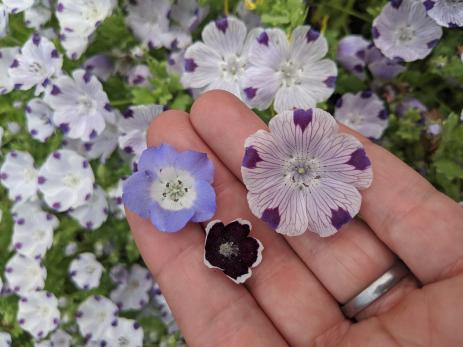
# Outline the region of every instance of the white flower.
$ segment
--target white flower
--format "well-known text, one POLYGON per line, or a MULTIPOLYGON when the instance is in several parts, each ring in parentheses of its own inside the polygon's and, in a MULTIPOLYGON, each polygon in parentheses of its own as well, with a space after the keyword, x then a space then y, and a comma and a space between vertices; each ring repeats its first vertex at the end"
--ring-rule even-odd
POLYGON ((115 347, 122 347, 126 346, 133 347, 143 347, 143 328, 134 320, 123 318, 118 318, 116 325, 110 327, 106 330, 104 335, 100 341, 100 345, 115 347), (104 340, 106 344, 102 344, 104 340))
POLYGON ((7 31, 9 20, 9 18, 6 6, 2 4, 0 4, 0 38, 5 36, 7 31))
POLYGON ((109 189, 107 193, 109 202, 109 209, 112 214, 114 214, 117 219, 123 219, 125 216, 125 211, 122 199, 123 185, 123 181, 124 180, 120 179, 117 184, 117 185, 109 189))
POLYGON ((62 56, 59 54, 54 45, 50 40, 37 34, 33 34, 29 40, 23 46, 19 55, 13 61, 9 68, 8 72, 16 88, 23 90, 28 90, 37 85, 39 91, 47 86, 51 78, 61 73, 62 63, 63 63, 62 56))
POLYGON ((15 223, 13 228, 12 243, 18 253, 28 257, 38 259, 42 258, 53 243, 53 232, 59 224, 58 219, 54 216, 41 210, 36 204, 26 203, 22 203, 21 206, 15 208, 16 212, 15 223))
POLYGON ((23 256, 19 254, 15 254, 7 263, 5 267, 5 277, 9 287, 14 292, 23 295, 33 291, 40 290, 44 288, 45 281, 47 274, 46 268, 37 260, 23 256))
POLYGON ((119 143, 119 147, 125 152, 129 154, 134 154, 137 159, 146 147, 146 132, 150 123, 160 114, 163 112, 164 108, 162 105, 151 105, 132 106, 123 114, 123 118, 118 124, 120 132, 119 143))
POLYGON ((107 81, 111 76, 114 72, 114 64, 111 59, 107 56, 103 54, 96 54, 87 59, 83 64, 83 68, 90 71, 102 81, 107 81))
POLYGON ((196 0, 175 0, 170 11, 168 16, 178 25, 185 30, 190 32, 196 29, 199 24, 207 15, 209 11, 209 7, 200 7, 196 0))
POLYGON ((179 330, 178 326, 177 326, 171 310, 169 306, 165 297, 160 291, 158 284, 155 284, 155 294, 153 298, 157 309, 159 310, 160 316, 165 325, 167 325, 170 333, 172 333, 179 330))
POLYGON ((68 214, 73 218, 84 228, 92 230, 98 229, 108 218, 108 204, 105 193, 101 188, 102 187, 96 186, 94 190, 93 194, 90 200, 84 205, 77 208, 73 209, 68 214))
POLYGON ((281 29, 259 29, 258 34, 251 44, 248 57, 249 65, 244 74, 242 85, 246 100, 251 106, 261 110, 267 109, 275 98, 274 108, 278 112, 300 108, 309 108, 330 97, 334 90, 337 73, 336 64, 332 61, 324 58, 328 50, 327 40, 310 26, 299 26, 293 32, 290 41, 281 29))
POLYGON ((17 320, 22 329, 26 330, 28 332, 37 340, 42 339, 58 327, 60 319, 60 313, 58 309, 58 301, 54 295, 48 292, 42 291, 29 293, 19 301, 17 320))
POLYGON ((39 342, 34 342, 34 347, 53 347, 52 343, 50 342, 52 341, 47 340, 43 340, 39 342))
POLYGON ((8 189, 8 195, 10 199, 17 202, 20 201, 33 200, 37 198, 37 171, 34 166, 34 160, 28 152, 18 151, 10 151, 7 155, 5 160, 0 168, 0 176, 2 185, 8 189))
POLYGON ((61 30, 60 36, 62 44, 66 51, 66 55, 72 59, 78 59, 86 49, 89 42, 89 38, 100 24, 112 13, 113 9, 116 4, 116 0, 100 0, 96 1, 80 0, 59 0, 56 6, 56 16, 59 22, 61 30))
POLYGON ((51 19, 50 0, 36 0, 34 6, 30 7, 31 8, 25 10, 24 17, 25 23, 27 27, 32 28, 38 30, 51 19))
POLYGON ((55 128, 52 122, 52 110, 42 99, 34 98, 27 103, 26 109, 26 113, 27 127, 30 134, 33 138, 41 142, 46 142, 53 133, 55 128))
MULTIPOLYGON (((8 93, 14 89, 14 83, 12 79, 8 74, 8 70, 15 58, 20 52, 19 47, 7 47, 3 48, 0 48, 0 95, 8 93)), ((1 7, 0 9, 0 19, 1 17, 1 7)))
POLYGON ((51 343, 53 347, 71 347, 72 337, 64 331, 60 329, 53 333, 50 338, 51 343))
MULTIPOLYGON (((21 130, 21 127, 19 123, 12 121, 14 122, 7 122, 7 128, 10 133, 14 135, 18 134, 21 130)), ((13 106, 15 106, 14 103, 13 106)))
POLYGON ((50 155, 40 169, 38 178, 39 188, 48 206, 60 212, 65 211, 71 208, 76 208, 88 202, 92 195, 93 191, 94 176, 91 168, 87 160, 73 151, 67 150, 58 150, 50 155))
POLYGON ((144 87, 148 87, 151 85, 151 81, 152 75, 150 70, 148 66, 146 65, 140 64, 131 68, 127 73, 127 78, 129 85, 144 87))
POLYGON ((446 27, 454 28, 463 26, 463 3, 458 0, 422 0, 425 7, 429 16, 433 19, 440 25, 446 27))
POLYGON ((67 244, 64 250, 64 252, 65 256, 69 256, 73 255, 77 252, 78 248, 78 247, 77 243, 72 241, 67 244))
POLYGON ((83 337, 91 341, 100 340, 104 335, 107 329, 113 324, 117 324, 117 317, 116 317, 118 310, 115 304, 105 297, 97 296, 91 296, 81 303, 77 310, 76 315, 77 324, 80 332, 83 337))
POLYGON ((80 289, 86 290, 96 288, 99 286, 100 280, 104 269, 102 265, 97 261, 95 255, 91 253, 80 253, 71 263, 69 269, 69 274, 74 284, 80 289))
POLYGON ((26 10, 34 5, 35 0, 3 0, 3 3, 6 7, 8 11, 9 12, 14 14, 22 12, 26 10))
POLYGON ((0 331, 0 346, 4 347, 8 347, 11 346, 12 342, 12 341, 11 337, 9 333, 0 331))
POLYGON ((186 50, 184 60, 184 72, 182 76, 182 82, 185 87, 196 88, 205 88, 205 91, 215 89, 220 89, 228 91, 241 98, 240 83, 241 79, 248 60, 247 53, 247 41, 246 43, 247 30, 245 24, 240 20, 234 17, 225 17, 217 20, 206 25, 202 32, 202 38, 203 42, 197 42, 192 45, 186 50))
POLYGON ((150 272, 145 268, 135 263, 130 269, 129 276, 126 283, 121 284, 111 292, 110 297, 118 306, 122 310, 142 309, 149 301, 149 292, 153 286, 153 281, 150 272))
POLYGON ((129 277, 129 273, 125 265, 121 263, 112 267, 109 274, 111 279, 112 280, 114 284, 125 285, 126 285, 129 277))
POLYGON ((73 78, 63 75, 54 80, 53 85, 44 97, 44 101, 49 104, 54 111, 53 118, 54 123, 61 128, 67 137, 75 139, 77 138, 86 141, 92 140, 102 133, 105 128, 106 122, 115 123, 115 115, 111 108, 108 98, 99 80, 89 72, 81 69, 72 72, 73 78))

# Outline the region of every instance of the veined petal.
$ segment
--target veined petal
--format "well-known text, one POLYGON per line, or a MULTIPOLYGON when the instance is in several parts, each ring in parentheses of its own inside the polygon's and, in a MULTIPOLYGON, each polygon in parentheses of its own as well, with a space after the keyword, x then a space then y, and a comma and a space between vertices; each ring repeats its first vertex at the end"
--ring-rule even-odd
POLYGON ((309 26, 299 26, 292 32, 290 48, 291 60, 297 63, 310 64, 316 63, 326 55, 328 51, 328 45, 325 37, 313 28, 309 26))
POLYGON ((192 222, 204 222, 211 219, 214 215, 216 210, 216 196, 215 192, 210 183, 203 181, 198 181, 195 188, 197 192, 196 200, 193 205, 196 210, 192 218, 192 222))
POLYGON ((230 16, 229 17, 221 18, 206 25, 202 33, 202 38, 205 44, 213 49, 223 57, 232 54, 240 54, 246 38, 247 30, 245 24, 240 20, 234 17, 230 16))
POLYGON ((194 208, 187 209, 176 211, 170 211, 166 209, 163 209, 155 202, 150 205, 151 215, 151 221, 155 227, 161 231, 166 232, 175 232, 181 229, 192 219, 195 214, 194 208))
POLYGON ((213 49, 201 42, 196 42, 188 48, 185 54, 185 62, 184 73, 182 77, 182 81, 186 86, 194 88, 201 88, 206 86, 220 77, 221 73, 220 64, 222 60, 219 54, 213 49))
POLYGON ((254 107, 260 110, 265 110, 270 106, 281 84, 281 81, 278 75, 278 73, 271 68, 263 66, 250 66, 243 75, 241 82, 241 87, 243 94, 244 101, 252 107, 254 107))

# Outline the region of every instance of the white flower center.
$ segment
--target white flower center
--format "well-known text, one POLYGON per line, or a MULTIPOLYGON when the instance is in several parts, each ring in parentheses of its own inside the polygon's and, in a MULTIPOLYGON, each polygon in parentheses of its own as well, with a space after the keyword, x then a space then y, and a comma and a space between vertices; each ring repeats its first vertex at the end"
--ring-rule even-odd
POLYGON ((129 346, 129 341, 126 337, 122 336, 121 336, 119 337, 118 338, 118 345, 122 347, 123 346, 129 346))
POLYGON ((137 280, 132 280, 131 282, 130 280, 129 287, 132 289, 137 289, 140 285, 139 281, 137 280))
POLYGON ((36 180, 37 176, 37 171, 32 168, 26 168, 23 173, 25 181, 30 182, 34 180, 36 180))
POLYGON ((279 71, 281 80, 283 85, 287 87, 292 86, 299 83, 299 80, 301 69, 297 66, 291 61, 286 61, 280 66, 279 71))
POLYGON ((92 99, 85 95, 83 95, 79 97, 77 102, 79 110, 81 114, 93 114, 96 108, 96 102, 92 99))
POLYGON ((96 321, 98 321, 102 322, 106 321, 107 315, 105 311, 100 311, 96 313, 96 321))
POLYGON ((30 73, 35 74, 42 75, 40 76, 46 75, 46 68, 37 62, 33 62, 29 64, 28 69, 30 73))
POLYGON ((93 274, 96 270, 96 268, 95 267, 91 265, 87 265, 84 269, 85 272, 89 275, 93 274))
POLYGON ((309 158, 302 156, 295 156, 290 159, 287 163, 285 171, 285 177, 288 183, 294 188, 301 190, 305 188, 310 188, 311 186, 318 185, 320 177, 320 161, 316 158, 309 158))
POLYGON ((50 311, 49 307, 47 306, 42 306, 40 310, 39 310, 40 312, 38 316, 44 318, 42 317, 47 317, 49 315, 50 311))
POLYGON ((240 56, 235 55, 231 55, 226 58, 223 59, 225 60, 221 63, 222 77, 224 79, 229 79, 236 80, 240 74, 244 71, 245 62, 244 61, 240 56))
POLYGON ((151 187, 151 198, 157 202, 164 209, 174 211, 178 211, 183 209, 187 209, 192 207, 197 195, 194 186, 194 178, 186 171, 176 169, 172 167, 168 167, 160 170, 158 173, 158 179, 154 181, 151 187))
POLYGON ((348 113, 347 118, 347 122, 349 127, 354 127, 362 125, 364 122, 364 116, 358 113, 348 113))
POLYGON ((239 251, 239 249, 237 245, 236 245, 232 242, 226 242, 221 244, 219 249, 219 253, 225 257, 229 258, 229 257, 238 255, 239 251))
POLYGON ((407 25, 398 29, 398 37, 401 42, 407 42, 412 40, 416 35, 414 28, 409 25, 407 25))
POLYGON ((65 186, 72 188, 78 187, 80 183, 80 177, 73 173, 68 173, 63 177, 62 182, 63 182, 65 186))
POLYGON ((45 238, 46 234, 47 233, 43 230, 38 230, 34 233, 34 237, 36 241, 43 240, 45 238))

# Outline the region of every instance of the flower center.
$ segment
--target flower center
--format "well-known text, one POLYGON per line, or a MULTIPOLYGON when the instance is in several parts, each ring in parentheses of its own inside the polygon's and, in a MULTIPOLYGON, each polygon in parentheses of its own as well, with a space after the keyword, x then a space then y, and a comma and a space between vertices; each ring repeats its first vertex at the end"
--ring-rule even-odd
POLYGON ((45 69, 42 65, 37 62, 32 62, 34 63, 29 64, 28 69, 29 67, 29 72, 35 74, 44 75, 46 74, 46 70, 45 69))
POLYGON ((132 281, 131 280, 129 285, 131 289, 137 289, 140 285, 139 281, 135 280, 132 281))
POLYGON ((80 96, 77 103, 78 103, 78 106, 81 113, 88 114, 93 113, 93 112, 95 109, 95 101, 85 95, 81 96, 80 96))
POLYGON ((231 242, 226 242, 221 244, 219 248, 219 253, 223 256, 227 258, 229 258, 232 256, 236 256, 239 254, 239 250, 238 246, 234 243, 230 241, 231 242))
POLYGON ((287 87, 296 84, 298 84, 299 76, 301 69, 296 66, 292 61, 288 61, 283 63, 280 67, 279 71, 281 76, 282 84, 287 87))
POLYGON ((122 336, 118 337, 118 345, 122 347, 123 346, 129 346, 129 340, 125 337, 122 336))
POLYGON ((35 170, 31 168, 24 170, 24 176, 25 180, 29 182, 37 179, 37 174, 35 170))
POLYGON ((224 59, 224 60, 221 65, 222 73, 222 78, 227 79, 237 79, 237 78, 243 71, 244 67, 244 63, 240 57, 236 55, 232 55, 224 59))
POLYGON ((289 160, 287 164, 285 177, 288 181, 293 187, 301 190, 305 188, 308 188, 316 184, 320 177, 319 173, 320 169, 320 164, 317 158, 312 158, 298 157, 294 157, 289 160))
POLYGON ((80 183, 80 179, 77 175, 73 173, 69 173, 63 177, 63 183, 68 187, 72 188, 77 187, 80 183))
POLYGON ((364 123, 364 116, 358 113, 349 113, 347 119, 350 127, 354 126, 358 126, 364 123))
POLYGON ((409 25, 408 25, 399 29, 399 40, 402 42, 407 42, 412 40, 415 36, 415 30, 409 25))
POLYGON ((87 266, 86 266, 84 271, 88 274, 90 275, 94 273, 96 269, 94 266, 89 265, 87 266))

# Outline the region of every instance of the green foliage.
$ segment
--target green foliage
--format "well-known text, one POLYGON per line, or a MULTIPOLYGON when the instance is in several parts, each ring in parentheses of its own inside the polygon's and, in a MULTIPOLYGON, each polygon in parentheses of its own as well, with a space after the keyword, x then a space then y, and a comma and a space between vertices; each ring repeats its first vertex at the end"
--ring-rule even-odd
POLYGON ((303 0, 275 0, 273 1, 257 0, 255 2, 255 12, 261 16, 262 23, 264 26, 275 27, 279 27, 288 32, 288 34, 292 32, 292 30, 298 26, 303 24, 307 15, 307 8, 303 0))

